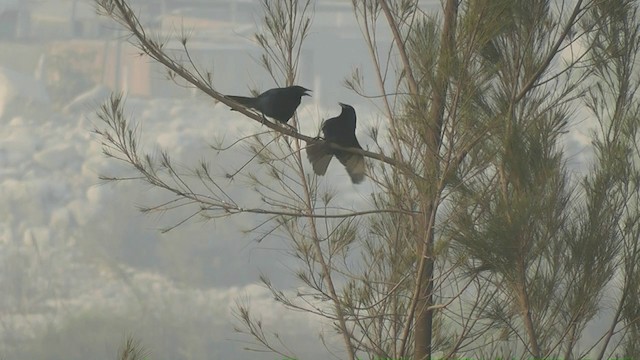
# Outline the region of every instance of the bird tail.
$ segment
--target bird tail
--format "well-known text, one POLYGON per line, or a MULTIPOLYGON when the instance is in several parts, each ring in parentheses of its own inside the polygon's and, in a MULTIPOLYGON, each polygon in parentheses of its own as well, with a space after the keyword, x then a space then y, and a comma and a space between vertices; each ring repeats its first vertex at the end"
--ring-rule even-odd
POLYGON ((226 97, 238 103, 250 108, 254 108, 256 104, 256 98, 252 97, 236 96, 231 95, 227 95, 226 97))
POLYGON ((341 163, 345 166, 346 170, 354 184, 359 184, 364 180, 365 172, 365 161, 363 156, 358 154, 354 154, 345 152, 341 152, 335 155, 341 163))
POLYGON ((330 153, 330 149, 325 143, 319 142, 320 143, 309 144, 306 149, 307 157, 313 168, 314 172, 318 175, 325 175, 329 164, 332 158, 332 154, 330 153))

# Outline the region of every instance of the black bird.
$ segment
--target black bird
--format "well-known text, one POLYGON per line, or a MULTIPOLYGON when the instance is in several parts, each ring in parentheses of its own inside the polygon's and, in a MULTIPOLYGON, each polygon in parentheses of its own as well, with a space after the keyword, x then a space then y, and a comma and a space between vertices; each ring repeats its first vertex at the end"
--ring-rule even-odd
POLYGON ((291 86, 289 87, 269 89, 256 97, 248 97, 227 95, 227 97, 249 108, 253 108, 261 113, 265 116, 269 117, 286 124, 293 115, 295 111, 301 102, 301 96, 311 96, 307 92, 312 91, 300 86, 291 86))
MULTIPOLYGON (((338 160, 344 165, 353 183, 358 184, 364 180, 365 167, 365 163, 363 155, 351 153, 346 151, 332 149, 327 143, 316 143, 308 146, 306 151, 308 159, 312 165, 314 172, 319 175, 324 175, 334 154, 338 160)), ((356 125, 356 114, 354 108, 348 104, 338 103, 343 110, 339 116, 325 120, 322 126, 325 141, 334 143, 346 148, 353 148, 362 149, 355 135, 356 125)))

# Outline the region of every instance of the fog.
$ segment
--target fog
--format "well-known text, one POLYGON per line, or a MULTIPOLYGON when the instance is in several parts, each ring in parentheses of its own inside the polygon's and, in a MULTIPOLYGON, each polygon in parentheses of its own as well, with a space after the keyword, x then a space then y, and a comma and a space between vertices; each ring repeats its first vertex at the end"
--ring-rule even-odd
MULTIPOLYGON (((126 92, 126 113, 140 125, 142 143, 146 150, 166 149, 177 163, 195 166, 202 158, 215 162, 217 169, 234 169, 234 153, 219 154, 209 146, 222 138, 226 142, 265 129, 224 106, 166 80, 162 67, 139 55, 115 22, 97 15, 92 0, 0 0, 0 220, 0 313, 0 357, 7 359, 114 359, 125 337, 133 334, 149 351, 149 359, 277 359, 276 354, 245 351, 253 339, 234 332, 236 302, 249 303, 255 315, 261 317, 268 333, 277 331, 296 354, 309 359, 323 359, 328 356, 317 334, 324 330, 330 345, 336 333, 314 316, 285 310, 257 280, 264 273, 285 290, 294 293, 297 284, 291 271, 298 265, 287 253, 287 240, 275 235, 257 243, 256 235, 242 231, 259 218, 240 214, 220 221, 192 220, 165 234, 159 230, 177 223, 189 212, 140 214, 137 207, 161 202, 168 194, 135 181, 116 184, 99 181, 99 175, 131 174, 124 165, 103 155, 101 144, 92 131, 99 123, 95 111, 114 91, 126 92)), ((184 28, 190 35, 189 46, 197 64, 212 72, 215 88, 224 93, 241 95, 277 86, 257 61, 262 52, 253 39, 262 15, 258 1, 131 1, 147 25, 168 40, 168 49, 180 56, 178 38, 184 28)), ((364 76, 366 84, 376 93, 369 54, 352 14, 351 1, 322 1, 317 2, 311 32, 302 51, 298 84, 313 89, 313 98, 304 98, 299 111, 303 133, 314 136, 323 118, 337 115, 339 101, 351 104, 359 111, 358 135, 365 148, 373 142, 365 136, 367 127, 379 121, 376 101, 356 95, 342 84, 356 68, 364 76)), ((345 207, 368 207, 372 184, 354 186, 335 163, 324 181, 334 181, 345 207)), ((586 138, 578 134, 567 141, 576 164, 582 163, 586 138)), ((227 190, 239 201, 254 201, 242 182, 226 181, 227 190)), ((383 49, 391 41, 382 34, 379 43, 383 49)), ((434 0, 431 7, 436 12, 440 3, 434 0)))

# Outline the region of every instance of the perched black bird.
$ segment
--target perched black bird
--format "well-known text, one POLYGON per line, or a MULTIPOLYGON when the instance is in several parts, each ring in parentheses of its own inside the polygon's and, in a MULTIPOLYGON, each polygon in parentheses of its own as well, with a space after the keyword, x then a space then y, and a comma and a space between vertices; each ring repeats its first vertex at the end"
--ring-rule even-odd
POLYGON ((268 90, 256 97, 233 96, 229 95, 227 97, 247 107, 252 108, 260 112, 265 116, 269 117, 286 124, 293 115, 295 111, 301 102, 301 96, 311 96, 307 92, 312 91, 300 86, 291 86, 283 88, 276 88, 268 90))
MULTIPOLYGON (((364 180, 365 166, 364 156, 340 150, 334 150, 326 143, 316 143, 308 146, 306 151, 308 159, 312 165, 314 172, 319 175, 324 175, 334 154, 338 160, 344 165, 353 183, 358 184, 364 180)), ((356 125, 356 114, 354 108, 348 104, 339 103, 343 111, 339 116, 325 120, 322 126, 325 142, 331 142, 346 148, 349 147, 362 149, 355 135, 356 125)))

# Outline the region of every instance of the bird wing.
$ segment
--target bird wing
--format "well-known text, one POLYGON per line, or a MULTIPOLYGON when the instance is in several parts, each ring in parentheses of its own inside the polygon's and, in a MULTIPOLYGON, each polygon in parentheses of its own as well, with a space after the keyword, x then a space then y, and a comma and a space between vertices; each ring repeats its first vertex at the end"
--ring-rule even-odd
POLYGON ((358 154, 354 154, 346 152, 341 151, 335 155, 341 163, 345 166, 346 170, 350 177, 353 183, 357 184, 361 183, 364 179, 365 173, 365 163, 364 156, 358 154))
POLYGON ((329 164, 332 158, 332 154, 328 150, 326 144, 322 143, 317 143, 313 144, 309 144, 306 149, 308 159, 312 165, 314 172, 318 175, 325 175, 329 164))
POLYGON ((288 87, 290 88, 276 88, 268 90, 258 96, 256 99, 254 108, 262 112, 264 115, 283 123, 287 123, 294 114, 301 101, 301 97, 295 88, 288 87))
POLYGON ((334 139, 339 131, 339 117, 336 117, 332 118, 326 119, 322 122, 321 127, 321 129, 323 133, 325 139, 330 141, 334 140, 334 139))

